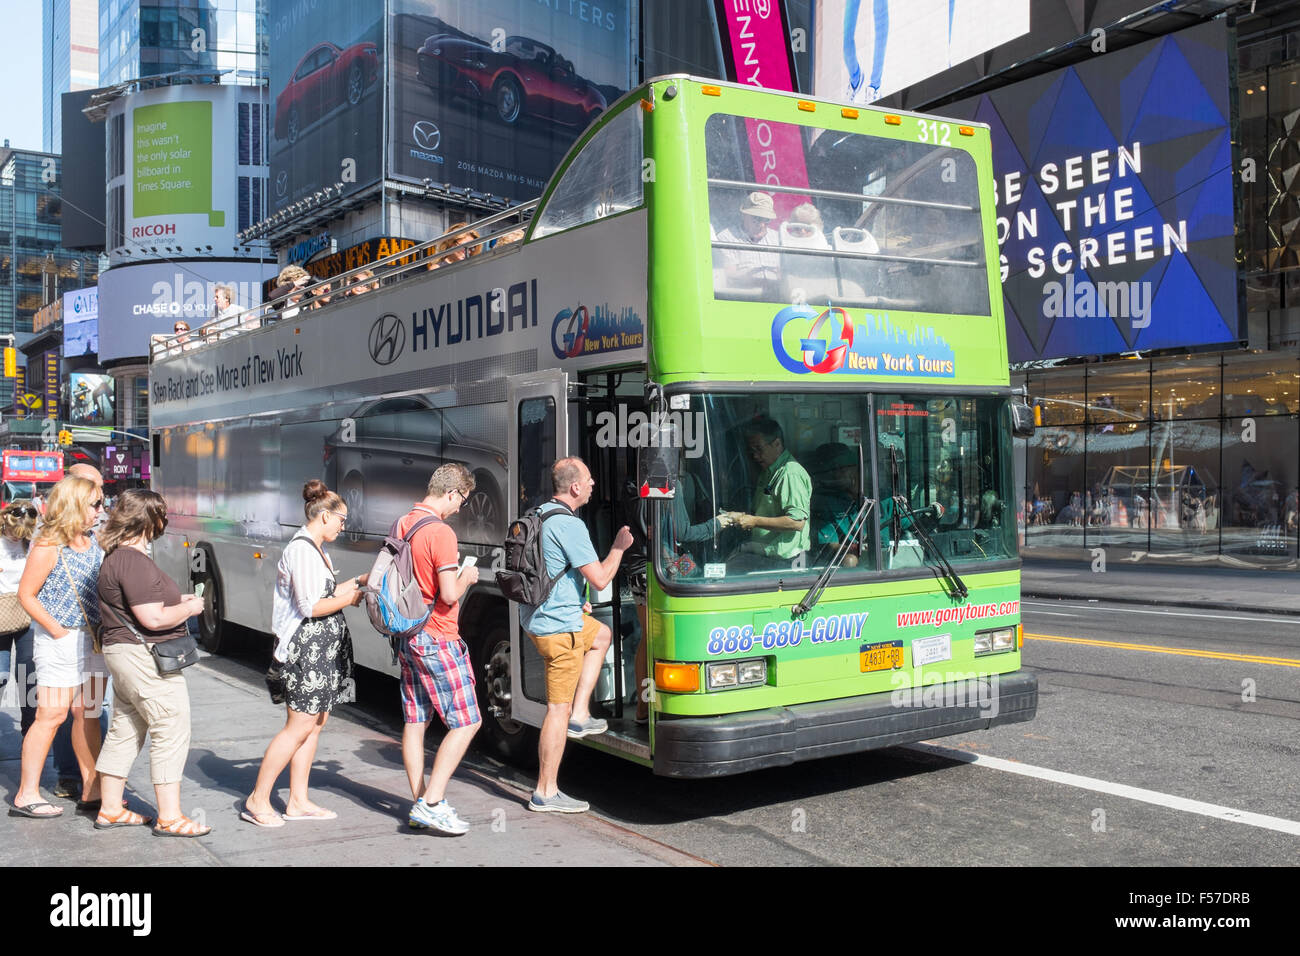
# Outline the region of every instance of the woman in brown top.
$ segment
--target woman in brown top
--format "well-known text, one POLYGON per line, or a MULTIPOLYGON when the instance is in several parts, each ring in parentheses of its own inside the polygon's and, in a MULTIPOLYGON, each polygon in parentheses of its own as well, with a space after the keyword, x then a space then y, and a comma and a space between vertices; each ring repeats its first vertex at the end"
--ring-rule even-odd
POLYGON ((187 619, 202 612, 203 599, 194 595, 182 596, 174 582, 160 571, 149 556, 148 544, 162 535, 167 523, 165 500, 153 491, 134 489, 121 494, 99 538, 106 553, 99 575, 98 586, 105 660, 114 681, 113 720, 96 766, 101 776, 102 807, 94 825, 98 829, 144 825, 148 819, 123 807, 123 792, 126 779, 148 733, 150 740, 151 773, 157 799, 158 820, 153 829, 158 836, 199 837, 211 831, 181 813, 180 786, 190 741, 190 707, 183 670, 160 675, 147 644, 185 637, 187 619))

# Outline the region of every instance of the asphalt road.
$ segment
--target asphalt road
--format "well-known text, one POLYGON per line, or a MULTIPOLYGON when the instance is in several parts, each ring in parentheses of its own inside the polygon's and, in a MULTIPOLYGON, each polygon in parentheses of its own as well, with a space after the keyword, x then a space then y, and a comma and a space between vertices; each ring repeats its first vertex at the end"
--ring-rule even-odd
POLYGON ((1300 700, 1300 619, 1258 615, 1036 601, 1024 604, 1025 663, 1040 679, 1040 708, 1035 721, 910 747, 820 761, 714 781, 671 781, 593 752, 567 754, 561 785, 591 801, 597 812, 630 829, 718 864, 1199 866, 1204 865, 1293 865, 1300 842, 1300 798, 1294 773, 1300 700), (1089 779, 1023 775, 1039 768, 1089 779), (1240 812, 1281 819, 1236 822, 1240 812), (1016 765, 970 763, 972 757, 1013 761, 1016 765), (1227 812, 1196 806, 1190 800, 1227 808, 1227 812), (1119 787, 1151 791, 1136 796, 1119 787))

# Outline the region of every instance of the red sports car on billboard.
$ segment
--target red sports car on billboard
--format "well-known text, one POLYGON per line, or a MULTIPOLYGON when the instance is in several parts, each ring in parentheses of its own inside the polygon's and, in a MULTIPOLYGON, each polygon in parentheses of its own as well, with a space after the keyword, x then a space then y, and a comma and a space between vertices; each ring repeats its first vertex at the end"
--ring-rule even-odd
POLYGON ((607 107, 605 97, 593 84, 576 74, 573 64, 548 45, 520 36, 507 36, 501 53, 476 41, 440 34, 428 38, 418 51, 418 78, 436 92, 462 95, 472 99, 491 103, 503 124, 514 125, 525 115, 571 127, 583 128, 607 107))
POLYGON ((367 88, 374 83, 379 73, 378 49, 374 43, 362 42, 344 49, 326 41, 310 49, 299 62, 290 80, 276 100, 275 136, 294 144, 305 127, 344 101, 353 106, 359 103, 367 88))

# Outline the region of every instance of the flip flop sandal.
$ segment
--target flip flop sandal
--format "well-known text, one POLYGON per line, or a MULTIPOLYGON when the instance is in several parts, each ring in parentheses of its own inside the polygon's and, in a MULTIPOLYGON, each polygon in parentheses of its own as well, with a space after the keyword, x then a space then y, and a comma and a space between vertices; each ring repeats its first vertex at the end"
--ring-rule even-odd
POLYGON ((22 817, 36 819, 56 818, 63 816, 63 809, 46 802, 38 802, 19 807, 11 806, 7 814, 12 817, 22 817), (36 808, 49 807, 59 812, 53 813, 36 813, 36 808))
POLYGON ((199 824, 195 821, 182 815, 173 821, 164 824, 160 819, 153 828, 153 835, 163 837, 171 837, 192 838, 205 836, 212 831, 212 827, 199 824))
POLYGON ((153 819, 126 809, 115 817, 110 817, 100 811, 93 825, 95 829, 104 830, 122 827, 143 826, 153 823, 153 819))
POLYGON ((279 814, 273 813, 255 814, 245 806, 240 814, 240 819, 262 828, 275 828, 284 826, 284 820, 279 814))
POLYGON ((301 814, 293 814, 285 813, 282 818, 287 821, 323 821, 334 820, 338 818, 338 814, 334 811, 321 808, 316 812, 312 812, 301 814))

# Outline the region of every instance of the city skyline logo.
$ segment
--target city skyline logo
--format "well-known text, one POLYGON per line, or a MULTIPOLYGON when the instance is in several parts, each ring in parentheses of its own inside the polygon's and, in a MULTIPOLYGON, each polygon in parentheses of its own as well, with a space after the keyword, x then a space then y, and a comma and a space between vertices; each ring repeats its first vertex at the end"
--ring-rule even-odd
POLYGON ((406 334, 404 325, 399 317, 391 313, 386 313, 378 318, 373 324, 369 334, 368 342, 370 355, 373 361, 380 365, 390 365, 400 357, 404 350, 406 334))

